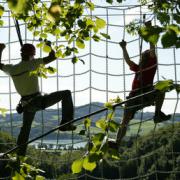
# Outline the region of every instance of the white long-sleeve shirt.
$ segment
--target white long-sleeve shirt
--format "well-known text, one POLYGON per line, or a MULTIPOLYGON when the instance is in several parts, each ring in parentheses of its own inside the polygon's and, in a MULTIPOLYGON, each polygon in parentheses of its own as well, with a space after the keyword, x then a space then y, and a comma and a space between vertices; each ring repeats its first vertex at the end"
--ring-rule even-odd
POLYGON ((40 65, 40 64, 44 64, 42 58, 38 58, 40 59, 35 59, 28 61, 22 61, 19 63, 14 65, 12 64, 3 65, 2 68, 2 69, 4 72, 12 77, 15 87, 18 93, 22 96, 30 95, 35 93, 39 92, 39 88, 38 77, 34 75, 30 75, 30 72, 37 69, 40 65))

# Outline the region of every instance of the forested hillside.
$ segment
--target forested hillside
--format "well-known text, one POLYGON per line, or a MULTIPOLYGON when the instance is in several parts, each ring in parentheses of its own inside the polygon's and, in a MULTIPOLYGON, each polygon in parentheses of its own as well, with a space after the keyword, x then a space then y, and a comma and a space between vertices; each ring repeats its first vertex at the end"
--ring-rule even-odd
MULTIPOLYGON (((136 138, 131 138, 128 142, 124 142, 120 150, 120 154, 121 158, 120 161, 111 161, 102 163, 91 173, 85 172, 93 176, 99 177, 103 176, 110 179, 122 177, 123 178, 140 177, 144 177, 145 179, 152 180, 156 179, 156 175, 160 180, 162 179, 165 180, 180 179, 180 173, 177 172, 180 171, 180 137, 179 139, 180 131, 180 123, 175 123, 159 129, 154 132, 153 131, 144 136, 140 137, 136 140, 136 138)), ((80 175, 72 175, 71 170, 71 165, 74 160, 80 158, 85 151, 85 150, 61 152, 51 153, 45 152, 41 152, 41 157, 39 151, 29 147, 28 154, 28 162, 45 171, 45 178, 53 178, 55 173, 59 179, 65 179, 69 177, 74 177, 75 179, 80 175)), ((14 142, 12 138, 6 134, 0 132, 0 141, 1 143, 6 141, 7 143, 14 142)), ((1 152, 7 150, 11 146, 2 144, 0 148, 1 152)))

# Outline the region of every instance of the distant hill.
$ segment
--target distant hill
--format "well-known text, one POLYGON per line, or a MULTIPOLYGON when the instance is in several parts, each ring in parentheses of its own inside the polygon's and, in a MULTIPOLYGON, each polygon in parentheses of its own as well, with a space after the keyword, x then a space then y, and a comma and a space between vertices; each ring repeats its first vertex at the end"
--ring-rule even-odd
MULTIPOLYGON (((61 118, 61 109, 50 109, 46 110, 37 112, 33 123, 31 133, 31 137, 34 137, 50 130, 58 125, 58 119, 60 122, 61 118)), ((10 132, 8 133, 13 134, 13 136, 17 137, 20 128, 22 123, 22 115, 16 114, 18 113, 15 113, 11 114, 7 114, 5 118, 1 116, 0 119, 0 130, 10 132), (11 120, 12 118, 12 122, 11 124, 11 120)), ((88 114, 99 110, 103 108, 104 108, 104 104, 99 102, 93 102, 93 103, 80 106, 75 108, 75 118, 81 117, 88 114)), ((92 126, 94 126, 96 120, 101 118, 104 117, 107 113, 107 111, 103 112, 95 115, 91 117, 92 121, 92 126)), ((119 122, 120 119, 122 119, 123 112, 123 108, 117 108, 116 111, 115 116, 115 120, 119 122)), ((143 119, 148 119, 153 118, 154 114, 153 112, 146 112, 144 113, 143 114, 143 119)), ((61 138, 71 138, 71 133, 61 133, 61 138)), ((55 139, 57 135, 57 133, 53 133, 46 138, 51 139, 55 139)), ((174 121, 180 121, 180 114, 175 114, 174 119, 174 121)), ((137 113, 136 114, 135 119, 141 119, 141 113, 139 112, 137 113)))

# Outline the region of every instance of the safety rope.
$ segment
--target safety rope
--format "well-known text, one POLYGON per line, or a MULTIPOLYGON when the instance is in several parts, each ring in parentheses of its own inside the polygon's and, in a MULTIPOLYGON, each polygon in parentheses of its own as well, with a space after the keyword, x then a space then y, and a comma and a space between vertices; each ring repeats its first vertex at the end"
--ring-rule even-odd
POLYGON ((22 48, 23 45, 22 36, 21 37, 21 32, 18 20, 14 18, 13 17, 14 21, 14 22, 16 30, 18 36, 19 42, 22 48))

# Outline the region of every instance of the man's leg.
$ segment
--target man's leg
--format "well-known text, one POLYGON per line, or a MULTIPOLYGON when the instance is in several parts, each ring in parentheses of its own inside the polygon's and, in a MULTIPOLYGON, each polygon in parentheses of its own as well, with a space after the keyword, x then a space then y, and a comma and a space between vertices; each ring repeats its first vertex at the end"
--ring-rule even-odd
POLYGON ((165 93, 161 92, 157 92, 157 95, 155 97, 155 115, 156 115, 160 114, 158 113, 162 111, 161 110, 164 100, 165 96, 165 93))
POLYGON ((161 110, 164 100, 165 96, 165 93, 163 92, 157 91, 155 97, 155 111, 154 122, 157 123, 165 121, 171 118, 171 115, 165 115, 161 110))
MULTIPOLYGON (((34 118, 36 112, 31 112, 25 111, 23 114, 23 124, 21 128, 20 133, 17 140, 17 145, 20 145, 26 143, 28 141, 30 133, 32 122, 34 118)), ((24 145, 20 147, 17 152, 17 155, 21 156, 25 156, 27 147, 27 145, 24 145)))
MULTIPOLYGON (((42 102, 42 106, 45 108, 53 105, 59 102, 60 101, 62 101, 62 117, 61 124, 67 123, 68 122, 72 120, 73 120, 74 111, 73 107, 73 103, 71 93, 69 90, 63 90, 65 91, 60 91, 54 92, 44 96, 42 102)), ((69 130, 75 130, 75 126, 71 125, 69 125, 69 130)), ((64 128, 60 129, 60 130, 64 130, 62 129, 64 128)), ((68 126, 67 129, 68 131, 68 126)))
POLYGON ((131 112, 128 112, 127 114, 126 112, 123 118, 122 122, 118 130, 116 138, 116 142, 119 146, 121 142, 126 133, 128 125, 130 121, 133 117, 135 113, 131 112))

